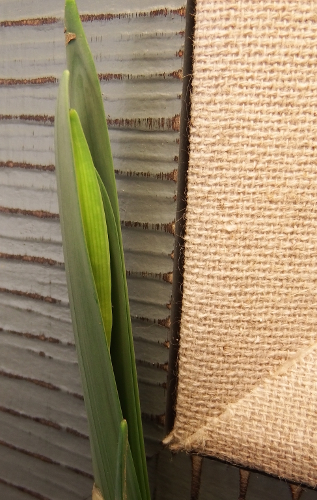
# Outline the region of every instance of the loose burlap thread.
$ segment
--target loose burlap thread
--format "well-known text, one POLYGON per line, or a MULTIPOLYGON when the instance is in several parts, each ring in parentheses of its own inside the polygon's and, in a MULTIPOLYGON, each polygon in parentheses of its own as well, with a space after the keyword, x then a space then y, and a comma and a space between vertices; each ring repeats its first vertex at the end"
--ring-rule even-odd
POLYGON ((179 355, 179 377, 175 427, 166 441, 175 450, 193 451, 227 460, 313 486, 317 485, 317 306, 317 216, 317 1, 197 0, 190 137, 190 159, 188 177, 184 286, 179 355))

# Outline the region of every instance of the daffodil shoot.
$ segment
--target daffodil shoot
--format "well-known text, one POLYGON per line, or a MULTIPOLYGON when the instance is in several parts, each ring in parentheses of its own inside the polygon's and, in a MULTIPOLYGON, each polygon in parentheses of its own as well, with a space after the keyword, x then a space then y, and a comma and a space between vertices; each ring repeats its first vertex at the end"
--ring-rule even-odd
POLYGON ((77 9, 75 0, 66 0, 65 11, 65 32, 67 67, 60 80, 55 119, 55 148, 58 195, 66 274, 74 334, 88 420, 94 477, 93 497, 100 495, 105 500, 150 500, 132 334, 117 194, 114 171, 106 120, 98 77, 77 9))

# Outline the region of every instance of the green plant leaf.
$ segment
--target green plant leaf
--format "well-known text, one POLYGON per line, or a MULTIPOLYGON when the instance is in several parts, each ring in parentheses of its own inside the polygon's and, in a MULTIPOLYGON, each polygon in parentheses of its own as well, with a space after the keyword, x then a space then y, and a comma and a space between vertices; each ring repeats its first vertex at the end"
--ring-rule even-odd
POLYGON ((73 38, 67 45, 67 64, 70 71, 70 104, 78 113, 94 164, 99 174, 111 208, 107 209, 103 192, 101 188, 105 209, 109 239, 112 281, 113 324, 111 342, 111 358, 121 405, 123 416, 128 421, 129 433, 129 441, 143 500, 149 500, 150 496, 147 473, 139 399, 132 332, 125 271, 119 212, 115 179, 106 120, 98 78, 93 60, 78 13, 75 0, 66 0, 65 9, 65 24, 66 34, 73 34, 68 38, 73 38), (115 234, 114 229, 110 229, 110 221, 111 217, 117 229, 116 237, 110 237, 115 234))
POLYGON ((99 175, 97 174, 107 222, 109 239, 110 258, 112 279, 112 293, 113 319, 111 353, 112 365, 116 367, 115 374, 123 416, 127 420, 129 428, 129 441, 143 499, 150 498, 147 474, 147 469, 145 456, 137 377, 131 324, 126 275, 123 253, 119 243, 115 220, 108 194, 99 175))
MULTIPOLYGON (((88 419, 95 482, 101 491, 105 500, 115 500, 116 461, 119 438, 119 423, 123 419, 113 371, 95 284, 85 239, 76 180, 69 111, 69 71, 64 71, 60 84, 55 119, 55 146, 57 183, 66 273, 75 340, 88 419)), ((140 500, 141 496, 130 449, 127 451, 127 492, 128 500, 140 500)))
POLYGON ((77 112, 74 110, 70 110, 70 121, 74 155, 74 160, 79 200, 86 242, 102 315, 104 327, 109 348, 110 350, 112 322, 111 283, 110 258, 107 227, 99 185, 96 176, 96 172, 77 112))
POLYGON ((120 428, 118 448, 117 463, 116 489, 115 492, 115 500, 126 500, 126 464, 128 445, 128 429, 126 420, 122 420, 120 424, 120 428))
POLYGON ((99 81, 94 62, 86 38, 78 12, 75 0, 66 0, 65 7, 65 26, 66 34, 71 33, 77 37, 68 42, 66 47, 67 67, 70 72, 70 106, 77 111, 91 154, 94 164, 107 190, 118 228, 120 227, 120 221, 116 187, 111 150, 108 131, 99 81))

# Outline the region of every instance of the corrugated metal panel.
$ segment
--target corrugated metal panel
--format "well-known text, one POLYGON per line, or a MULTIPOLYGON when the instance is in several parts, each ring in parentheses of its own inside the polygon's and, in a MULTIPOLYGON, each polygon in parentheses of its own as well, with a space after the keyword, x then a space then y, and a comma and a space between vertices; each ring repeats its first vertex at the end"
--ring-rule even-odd
MULTIPOLYGON (((59 223, 54 166, 53 123, 58 80, 65 65, 62 2, 2 0, 0 4, 0 57, 1 63, 0 88, 0 387, 0 498, 27 499, 31 498, 65 500, 86 498, 90 495, 92 478, 87 428, 69 311, 59 223)), ((128 8, 122 0, 108 2, 107 8, 100 0, 78 2, 97 67, 106 109, 116 170, 141 399, 148 457, 157 452, 164 433, 165 396, 171 287, 172 260, 179 133, 179 122, 183 47, 185 20, 182 2, 170 0, 164 7, 151 0, 132 0, 128 8)))

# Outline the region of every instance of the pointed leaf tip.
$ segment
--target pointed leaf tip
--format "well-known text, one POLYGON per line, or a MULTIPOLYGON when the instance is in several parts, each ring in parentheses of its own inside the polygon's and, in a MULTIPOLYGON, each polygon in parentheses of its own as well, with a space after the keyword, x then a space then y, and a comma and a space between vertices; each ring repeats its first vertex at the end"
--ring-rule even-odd
POLYGON ((66 50, 67 60, 67 66, 70 71, 70 80, 69 84, 70 92, 70 105, 78 112, 83 130, 91 153, 94 165, 100 176, 108 193, 116 221, 118 232, 120 228, 120 220, 116 185, 106 117, 103 105, 103 101, 98 77, 93 57, 88 44, 76 4, 75 0, 66 0, 65 9, 65 25, 66 31, 76 35, 76 42, 67 44, 66 50))
POLYGON ((110 348, 112 324, 111 283, 110 258, 108 235, 106 220, 104 212, 102 199, 94 165, 91 156, 82 128, 78 114, 73 108, 69 111, 74 155, 74 161, 80 208, 86 242, 92 270, 93 276, 95 283, 108 346, 110 348))
POLYGON ((75 6, 77 9, 76 1, 74 0, 65 0, 65 8, 69 7, 70 6, 75 6))

